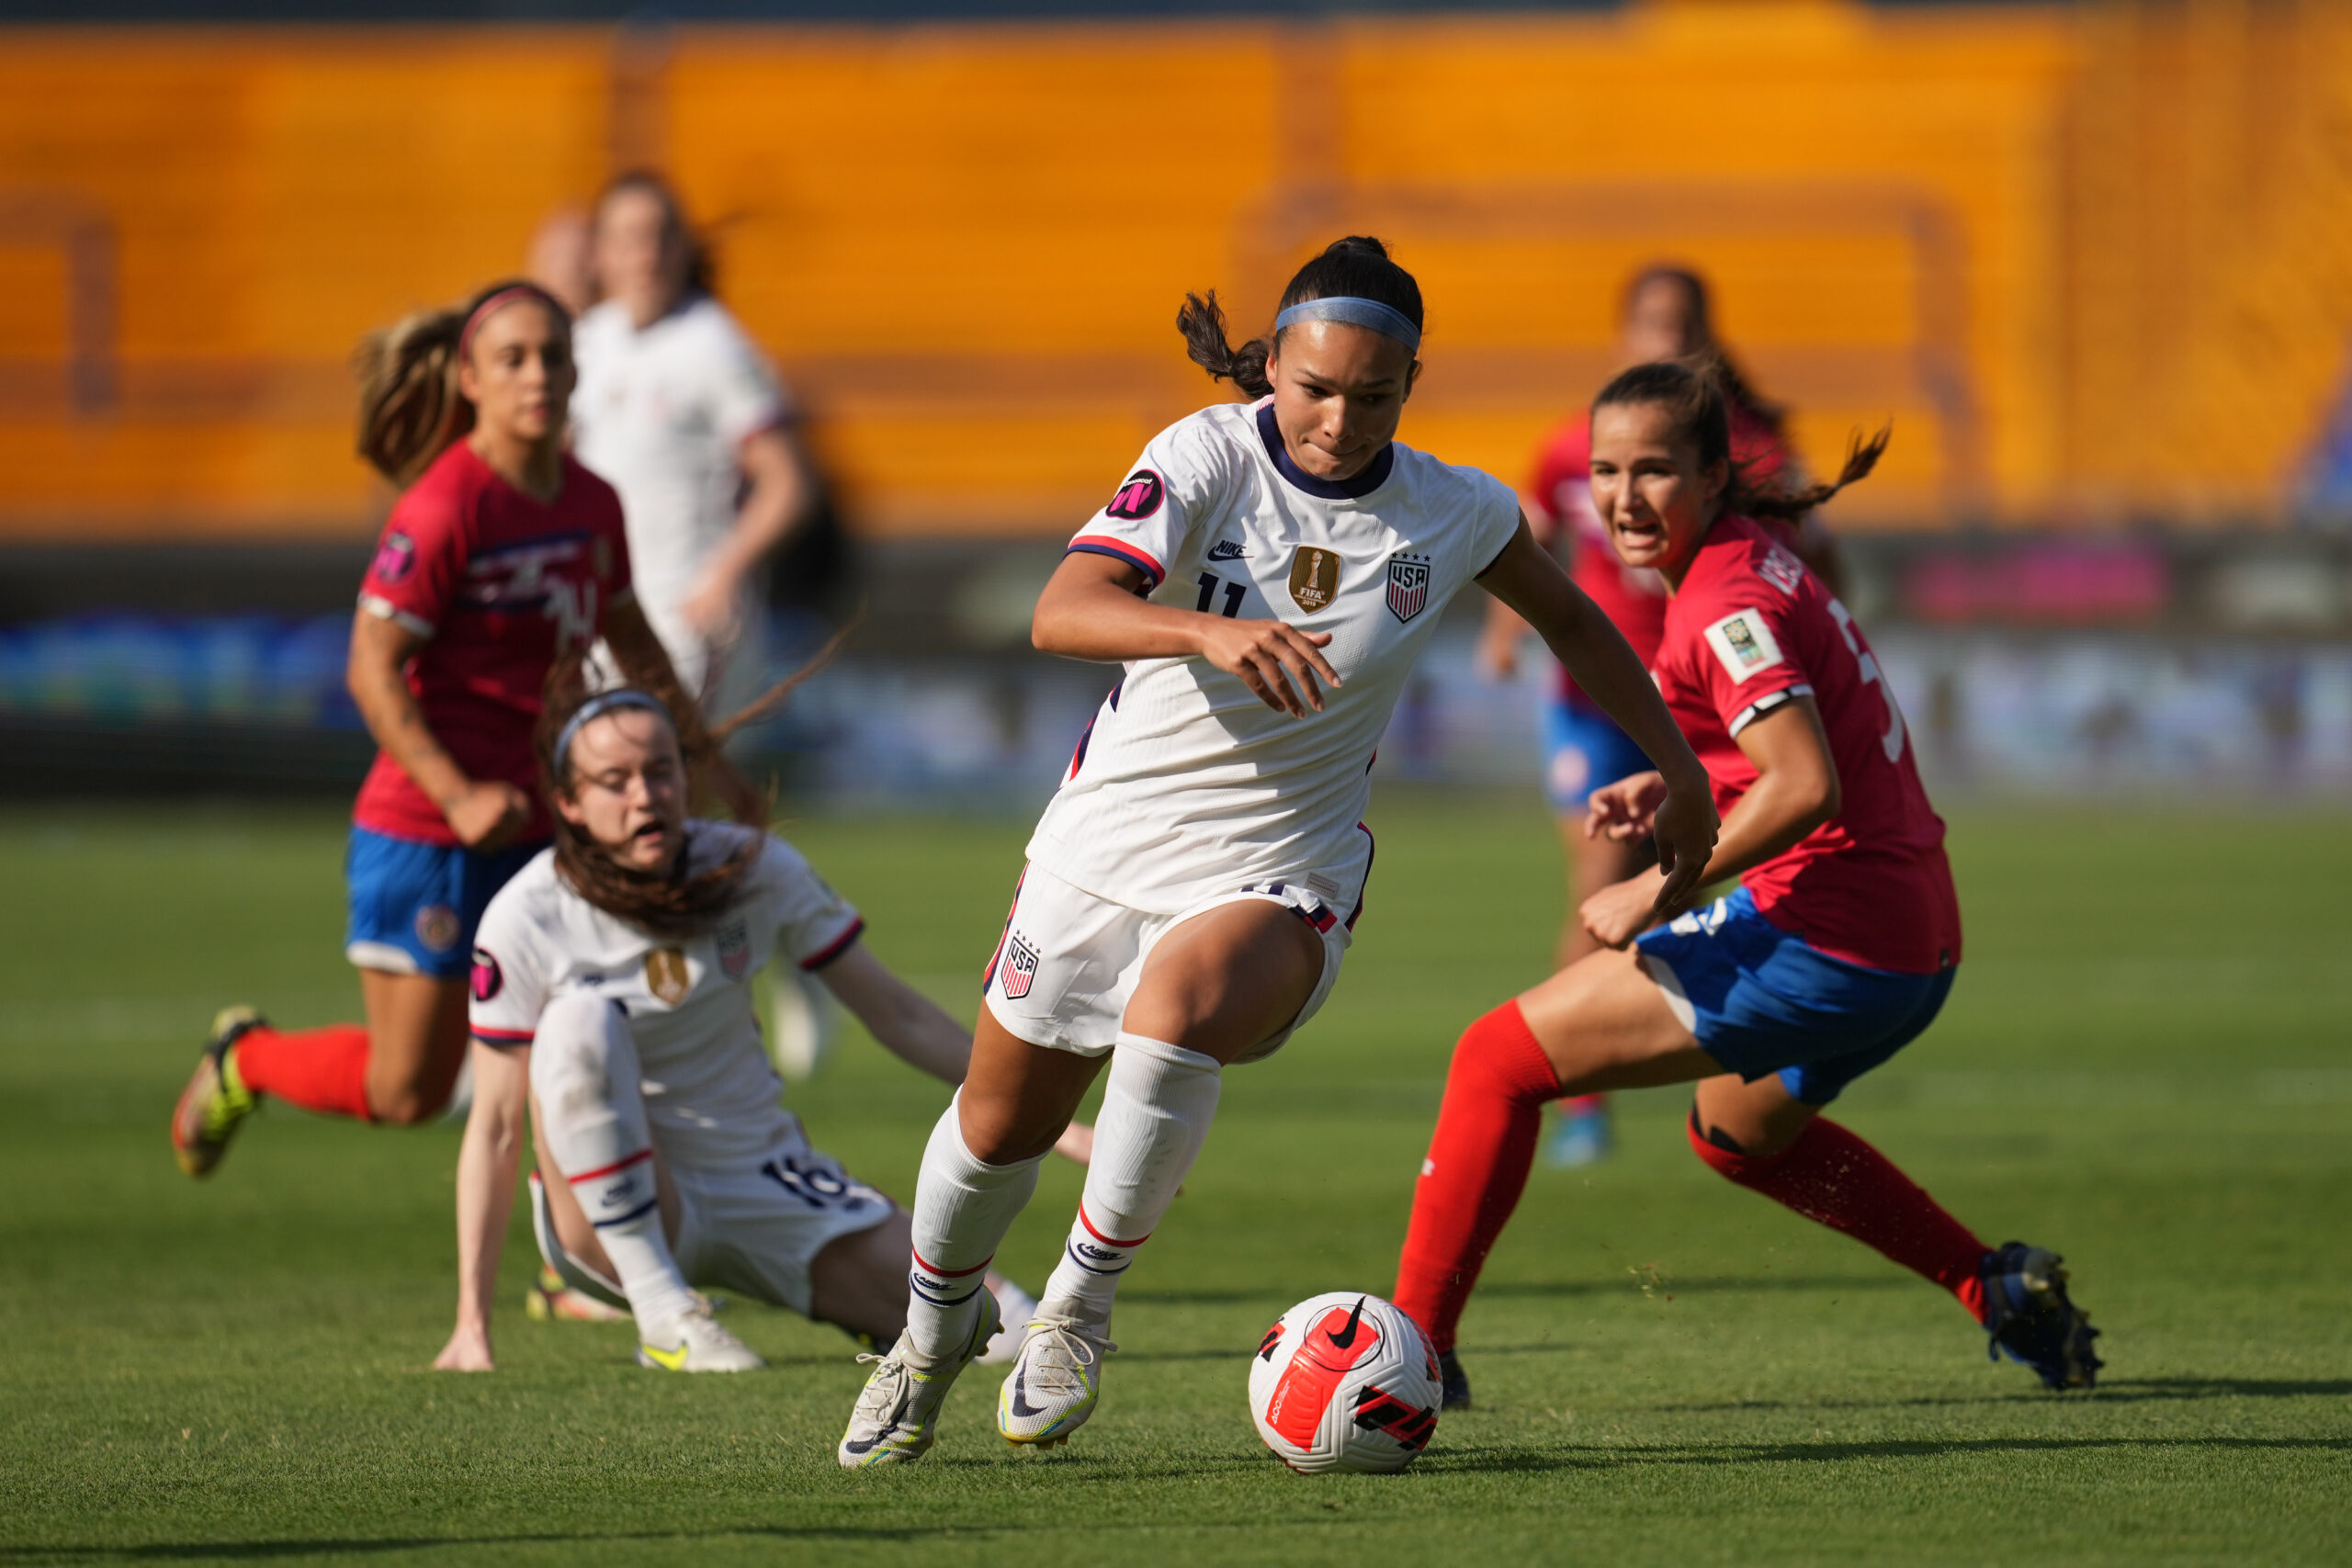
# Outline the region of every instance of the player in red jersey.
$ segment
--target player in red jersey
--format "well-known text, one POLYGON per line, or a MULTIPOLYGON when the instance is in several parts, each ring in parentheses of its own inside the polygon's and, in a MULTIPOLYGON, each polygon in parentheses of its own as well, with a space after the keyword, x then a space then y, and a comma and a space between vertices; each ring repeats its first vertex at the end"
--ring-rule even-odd
MULTIPOLYGON (((445 1108, 465 1055, 468 973, 474 926, 492 893, 550 838, 530 738, 545 680, 559 650, 603 637, 631 681, 669 695, 677 688, 668 662, 633 599, 621 509, 613 491, 565 452, 564 413, 574 379, 569 316, 543 288, 517 281, 487 288, 463 307, 414 316, 365 344, 360 453, 404 491, 393 508, 362 584, 349 656, 347 683, 380 751, 358 795, 345 868, 351 906, 345 954, 359 968, 368 1022, 280 1032, 248 1008, 225 1009, 174 1115, 172 1139, 182 1168, 200 1177, 217 1166, 234 1130, 265 1096, 372 1122, 416 1123, 445 1108)), ((720 773, 739 812, 759 805, 737 777, 720 773)))
MULTIPOLYGON (((1670 360, 1704 363, 1724 392, 1733 468, 1751 486, 1767 490, 1792 479, 1798 466, 1788 438, 1784 410, 1756 392, 1713 331, 1709 288, 1698 274, 1681 266, 1652 264, 1632 276, 1622 296, 1618 344, 1620 367, 1670 360)), ((1571 908, 1555 948, 1555 967, 1565 968, 1598 947, 1573 912, 1577 899, 1645 870, 1652 852, 1646 842, 1624 843, 1582 831, 1590 793, 1650 766, 1648 760, 1555 662, 1555 684, 1543 711, 1544 783, 1565 851, 1571 908)), ((1668 592, 1657 570, 1624 565, 1611 546, 1589 495, 1590 416, 1581 411, 1545 436, 1522 498, 1531 527, 1645 660, 1653 659, 1664 629, 1668 592)), ((1611 1137, 1605 1096, 1595 1094, 1561 1101, 1559 1130, 1546 1148, 1553 1164, 1592 1164, 1609 1152, 1611 1137)), ((1514 675, 1526 624, 1499 602, 1493 602, 1478 655, 1481 670, 1500 679, 1514 675)), ((1768 520, 1789 536, 1784 541, 1835 591, 1838 585, 1835 546, 1816 518, 1809 514, 1793 526, 1768 520)))
MULTIPOLYGON (((1878 1151, 1819 1112, 1855 1077, 1885 1061, 1929 1025, 1949 992, 1961 954, 1960 917, 1937 818, 1921 785, 1905 725, 1866 641, 1842 605, 1756 517, 1794 518, 1871 470, 1885 437, 1858 448, 1838 483, 1791 495, 1747 488, 1733 465, 1723 395, 1705 374, 1671 363, 1637 367, 1614 379, 1594 404, 1593 500, 1620 558, 1660 572, 1671 593, 1653 677, 1711 778, 1724 825, 1706 879, 1741 878, 1735 893, 1686 914, 1657 899, 1664 879, 1647 871, 1589 895, 1579 915, 1601 949, 1477 1021, 1461 1037, 1416 1197, 1394 1299, 1428 1330, 1444 1365, 1448 1404, 1467 1404, 1470 1390, 1453 1351, 1458 1321, 1484 1260, 1524 1189, 1544 1102, 1565 1095, 1699 1080, 1688 1132, 1693 1151, 1717 1172, 1869 1245, 1951 1292, 2005 1350, 2057 1388, 2091 1385, 2099 1364, 2054 1254, 2014 1242, 1989 1249, 1878 1151)), ((1642 773, 1594 793, 1588 829, 1625 843, 1645 834, 1661 781, 1642 773)))

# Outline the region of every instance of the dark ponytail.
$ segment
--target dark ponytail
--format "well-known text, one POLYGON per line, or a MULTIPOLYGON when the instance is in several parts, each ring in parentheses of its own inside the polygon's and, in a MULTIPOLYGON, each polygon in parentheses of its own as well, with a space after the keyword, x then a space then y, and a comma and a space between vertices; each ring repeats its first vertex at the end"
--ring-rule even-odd
POLYGON ((1731 474, 1724 511, 1751 517, 1795 522, 1871 472, 1891 439, 1891 424, 1866 439, 1857 434, 1838 479, 1792 492, 1752 482, 1747 466, 1733 460, 1724 389, 1704 366, 1665 361, 1633 367, 1611 380, 1594 400, 1593 410, 1620 405, 1660 407, 1668 412, 1676 438, 1692 443, 1702 468, 1722 461, 1731 474))
MULTIPOLYGON (((1304 301, 1345 297, 1369 299, 1401 312, 1419 328, 1424 325, 1422 297, 1413 276, 1390 259, 1386 246, 1375 237, 1350 236, 1335 242, 1297 271, 1282 295, 1276 312, 1304 301)), ((1227 379, 1252 400, 1269 395, 1272 389, 1265 371, 1279 344, 1279 332, 1249 341, 1236 349, 1228 344, 1226 317, 1213 288, 1204 297, 1188 292, 1175 322, 1186 341, 1188 357, 1216 379, 1227 379)))

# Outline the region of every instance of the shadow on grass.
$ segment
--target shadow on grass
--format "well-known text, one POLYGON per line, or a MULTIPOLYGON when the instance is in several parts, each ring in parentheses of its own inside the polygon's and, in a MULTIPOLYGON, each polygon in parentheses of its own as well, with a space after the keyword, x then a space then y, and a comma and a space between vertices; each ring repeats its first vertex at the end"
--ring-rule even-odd
POLYGON ((1520 1448, 1450 1448, 1429 1454, 1417 1468, 1435 1473, 1493 1473, 1612 1470, 1634 1466, 1720 1466, 1836 1462, 1875 1458, 1939 1458, 1981 1454, 2042 1453, 2086 1453, 2102 1450, 2127 1452, 2168 1449, 2241 1452, 2291 1451, 2352 1453, 2352 1438, 2254 1438, 2206 1436, 2177 1438, 2006 1438, 1825 1442, 1769 1442, 1715 1445, 1564 1445, 1559 1450, 1539 1451, 1520 1448))
MULTIPOLYGON (((1663 1414, 1714 1414, 1793 1410, 1851 1410, 2037 1403, 2054 1398, 2099 1404, 2241 1398, 2352 1397, 2352 1380, 2283 1380, 2176 1377, 2109 1381, 2089 1393, 2055 1395, 2026 1386, 1978 1395, 1856 1400, 1742 1400, 1663 1404, 1650 1407, 1663 1414)), ((1490 1354, 1514 1354, 1512 1348, 1496 1348, 1490 1354)))

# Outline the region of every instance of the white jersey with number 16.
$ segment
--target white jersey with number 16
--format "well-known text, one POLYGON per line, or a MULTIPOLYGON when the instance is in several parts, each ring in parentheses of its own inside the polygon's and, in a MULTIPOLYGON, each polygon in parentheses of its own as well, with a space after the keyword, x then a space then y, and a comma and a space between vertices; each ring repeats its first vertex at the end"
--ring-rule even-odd
POLYGON ((1448 601, 1498 558, 1520 523, 1515 494, 1494 478, 1394 443, 1359 477, 1337 483, 1310 477, 1288 457, 1266 400, 1206 408, 1161 432, 1115 495, 1069 547, 1125 560, 1142 571, 1154 602, 1332 634, 1324 652, 1344 684, 1325 694, 1326 708, 1297 719, 1267 707, 1242 682, 1197 657, 1135 660, 1092 720, 1027 850, 1030 860, 1086 892, 1146 912, 1171 915, 1248 886, 1289 879, 1332 897, 1360 889, 1371 842, 1358 828, 1369 794, 1371 762, 1413 665, 1448 601))

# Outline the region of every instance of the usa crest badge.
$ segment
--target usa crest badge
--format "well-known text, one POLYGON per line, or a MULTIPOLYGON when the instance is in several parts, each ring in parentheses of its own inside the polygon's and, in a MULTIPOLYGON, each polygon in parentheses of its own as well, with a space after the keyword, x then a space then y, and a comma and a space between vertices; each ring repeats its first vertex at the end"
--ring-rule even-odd
POLYGON ((1289 591, 1296 605, 1310 615, 1328 606, 1336 597, 1344 563, 1337 552, 1305 545, 1295 551, 1289 576, 1289 591))
POLYGON ((749 967, 751 952, 746 921, 737 919, 722 927, 717 934, 717 947, 721 968, 730 980, 741 980, 749 967))
POLYGON ((1409 622, 1422 613, 1428 604, 1431 577, 1430 557, 1400 553, 1389 559, 1387 570, 1386 598, 1387 606, 1401 624, 1409 622))
POLYGON ((1009 940, 1001 984, 1005 998, 1016 1000, 1025 997, 1033 987, 1040 961, 1039 954, 1020 934, 1015 933, 1009 940))
POLYGON ((648 989, 666 1006, 674 1007, 684 998, 691 987, 690 973, 685 956, 681 949, 673 945, 650 950, 645 957, 645 975, 648 989))

